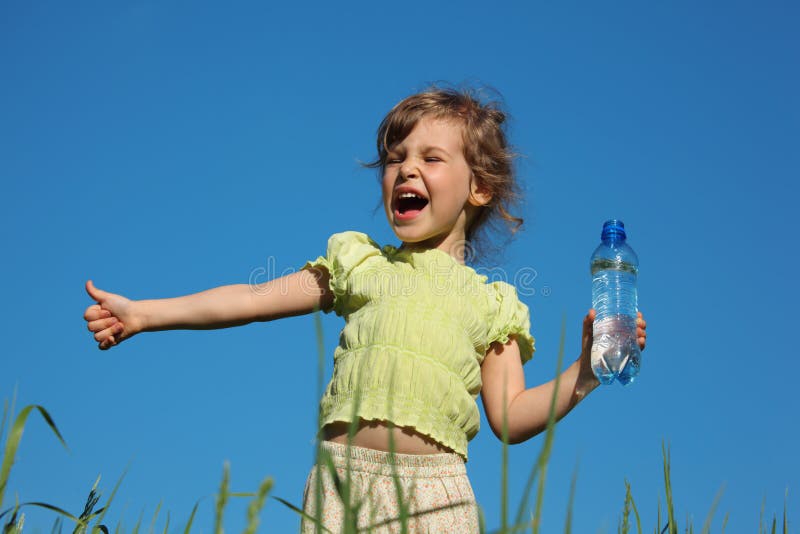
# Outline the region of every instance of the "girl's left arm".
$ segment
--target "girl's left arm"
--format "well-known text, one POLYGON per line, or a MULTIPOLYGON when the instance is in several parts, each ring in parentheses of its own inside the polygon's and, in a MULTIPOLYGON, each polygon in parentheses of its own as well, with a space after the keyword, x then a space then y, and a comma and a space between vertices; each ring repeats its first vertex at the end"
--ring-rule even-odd
MULTIPOLYGON (((508 435, 509 443, 520 443, 545 430, 556 383, 556 379, 526 390, 519 348, 515 339, 511 338, 506 344, 493 343, 481 366, 482 384, 481 394, 489 424, 496 436, 502 440, 503 414, 507 413, 508 435)), ((560 420, 599 384, 591 369, 590 355, 592 343, 592 326, 595 314, 591 309, 584 319, 580 357, 561 374, 555 397, 555 419, 560 420)), ((646 324, 640 312, 637 321, 637 335, 640 348, 644 349, 646 342, 646 324)))

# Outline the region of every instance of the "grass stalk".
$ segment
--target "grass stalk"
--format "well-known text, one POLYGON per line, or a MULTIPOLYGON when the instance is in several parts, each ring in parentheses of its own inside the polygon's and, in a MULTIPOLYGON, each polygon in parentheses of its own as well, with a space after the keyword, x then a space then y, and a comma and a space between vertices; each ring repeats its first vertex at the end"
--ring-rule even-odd
POLYGON ((125 477, 130 466, 128 466, 117 481, 104 507, 99 512, 94 526, 92 529, 92 534, 96 534, 97 530, 103 531, 107 534, 107 528, 103 523, 105 517, 125 477))
MULTIPOLYGON (((532 467, 519 504, 515 520, 515 525, 521 525, 523 521, 523 517, 534 483, 537 479, 549 460, 550 449, 554 438, 555 418, 555 396, 559 384, 564 351, 564 345, 566 325, 566 317, 562 321, 561 337, 559 347, 554 394, 551 400, 550 411, 548 415, 548 422, 546 427, 543 448, 532 467)), ((537 512, 528 523, 535 533, 535 524, 539 521, 537 512)), ((539 490, 538 494, 543 494, 543 483, 540 479, 539 490)), ((537 496, 537 508, 540 509, 541 499, 537 496)), ((517 530, 516 526, 512 531, 513 532, 517 530)))
POLYGON ((141 526, 144 514, 144 510, 142 510, 135 524, 133 529, 132 534, 138 534, 141 526))
MULTIPOLYGON (((507 374, 504 375, 503 396, 502 400, 503 404, 502 424, 501 435, 502 449, 501 458, 501 491, 500 508, 501 532, 507 532, 508 528, 508 452, 509 439, 507 404, 507 374)), ((520 520, 515 523, 520 523, 520 520)))
MULTIPOLYGON (((315 459, 315 466, 316 472, 314 493, 315 507, 316 513, 318 517, 314 519, 315 527, 315 533, 318 534, 322 531, 321 514, 323 503, 323 482, 322 478, 323 474, 320 461, 321 445, 321 438, 318 434, 321 430, 322 423, 321 416, 321 406, 317 411, 317 423, 315 431, 317 435, 315 459)), ((314 313, 314 318, 315 332, 317 344, 317 400, 321 399, 323 394, 324 382, 325 353, 324 346, 324 339, 320 312, 317 309, 314 313)))
POLYGON ((3 500, 9 477, 28 417, 33 410, 37 410, 64 447, 65 449, 69 450, 65 441, 49 413, 42 406, 36 405, 29 405, 22 409, 13 424, 10 431, 5 444, 2 462, 0 465, 0 509, 2 509, 3 500))
POLYGON ((567 513, 565 523, 565 534, 571 534, 572 530, 572 516, 574 504, 574 500, 577 482, 577 478, 579 469, 577 463, 571 479, 568 502, 567 507, 567 513))
POLYGON ((783 513, 783 533, 781 534, 787 534, 788 530, 787 508, 788 494, 788 487, 785 492, 784 504, 783 513))
POLYGON ((256 531, 260 522, 259 515, 264 506, 268 493, 270 492, 273 485, 273 479, 270 477, 266 477, 260 485, 256 495, 248 506, 247 516, 248 520, 244 534, 255 534, 256 531))
POLYGON ((557 362, 555 382, 549 410, 548 419, 543 447, 541 452, 537 459, 537 464, 539 472, 539 477, 536 502, 534 514, 534 519, 532 527, 533 534, 538 534, 541 521, 541 512, 543 500, 547 469, 551 453, 555 435, 556 417, 556 400, 561 378, 561 373, 564 355, 564 349, 566 333, 566 314, 562 319, 562 323, 557 362))
POLYGON ((618 530, 621 534, 628 534, 630 528, 629 517, 631 509, 631 498, 630 485, 626 482, 625 484, 626 488, 626 494, 623 509, 623 513, 618 530))
POLYGON ((662 443, 662 449, 664 465, 664 475, 666 496, 667 504, 669 534, 678 534, 678 529, 674 513, 674 507, 670 474, 670 455, 669 448, 666 444, 662 443))
POLYGON ((711 526, 714 515, 724 492, 725 485, 723 484, 718 491, 714 499, 701 531, 701 534, 709 534, 711 531, 711 526))
POLYGON ((151 523, 148 531, 149 533, 150 534, 155 534, 155 525, 159 514, 163 505, 163 501, 160 501, 156 507, 155 511, 151 520, 151 523))
POLYGON ((191 528, 193 524, 200 502, 200 500, 197 500, 193 508, 184 530, 184 534, 190 534, 191 528))
POLYGON ((228 462, 224 462, 223 475, 216 501, 215 512, 214 534, 223 534, 223 518, 224 510, 229 498, 229 466, 228 462))

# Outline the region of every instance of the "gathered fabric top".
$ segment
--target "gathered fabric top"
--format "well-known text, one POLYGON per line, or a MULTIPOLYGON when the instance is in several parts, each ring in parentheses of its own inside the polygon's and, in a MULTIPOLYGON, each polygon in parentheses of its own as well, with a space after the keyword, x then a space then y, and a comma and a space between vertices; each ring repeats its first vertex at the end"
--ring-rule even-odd
POLYGON ((523 364, 531 358, 534 351, 528 307, 519 300, 515 287, 503 281, 488 282, 488 278, 439 249, 419 251, 400 249, 390 245, 380 246, 362 232, 348 231, 330 236, 326 255, 305 263, 303 269, 324 267, 330 275, 330 288, 334 296, 332 307, 323 312, 333 311, 346 320, 334 356, 333 375, 320 402, 322 427, 332 422, 351 422, 354 418, 388 421, 399 427, 411 427, 467 459, 467 442, 478 433, 480 420, 476 399, 482 387, 480 366, 492 342, 506 343, 512 335, 516 338, 523 364))

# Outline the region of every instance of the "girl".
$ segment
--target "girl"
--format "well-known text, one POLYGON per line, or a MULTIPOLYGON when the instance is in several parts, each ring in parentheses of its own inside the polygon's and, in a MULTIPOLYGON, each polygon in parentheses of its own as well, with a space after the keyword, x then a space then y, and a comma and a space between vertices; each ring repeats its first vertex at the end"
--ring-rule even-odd
MULTIPOLYGON (((402 245, 381 247, 362 232, 335 233, 328 241, 327 254, 307 263, 297 272, 272 281, 258 291, 247 285, 230 285, 174 299, 132 301, 87 284, 87 292, 97 303, 88 307, 84 315, 100 349, 108 349, 138 333, 157 330, 222 328, 324 310, 346 319, 334 357, 333 376, 320 403, 322 450, 331 457, 340 477, 352 478, 352 502, 363 499, 357 520, 359 527, 379 524, 384 531, 398 530, 398 490, 414 515, 408 525, 411 531, 476 532, 479 524, 473 493, 466 475, 467 443, 478 431, 479 415, 475 400, 481 392, 490 428, 500 438, 505 413, 509 442, 520 443, 542 431, 546 424, 555 381, 526 390, 522 366, 534 353, 527 307, 519 300, 513 286, 501 281, 491 282, 465 264, 465 250, 488 221, 499 218, 518 227, 522 221, 507 211, 517 192, 503 125, 506 116, 496 107, 462 91, 433 89, 404 99, 386 117, 379 127, 375 164, 382 174, 382 197, 388 223, 402 245)), ((555 398, 557 418, 561 418, 598 385, 589 365, 594 310, 584 318, 581 355, 561 376, 555 398)), ((304 510, 333 532, 341 531, 344 511, 329 471, 313 469, 307 479, 304 510), (314 495, 318 483, 322 488, 321 498, 314 495)), ((646 325, 641 315, 638 320, 639 345, 645 348, 646 325)), ((303 521, 304 532, 316 529, 312 521, 303 521)))

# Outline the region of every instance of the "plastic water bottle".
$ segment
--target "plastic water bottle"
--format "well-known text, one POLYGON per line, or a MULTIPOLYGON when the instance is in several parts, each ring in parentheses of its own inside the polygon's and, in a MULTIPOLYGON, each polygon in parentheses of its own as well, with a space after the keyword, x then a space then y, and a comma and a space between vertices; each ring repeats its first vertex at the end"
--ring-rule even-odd
POLYGON ((638 256, 626 242, 626 234, 623 222, 619 220, 609 220, 604 223, 601 238, 601 243, 592 254, 591 261, 592 285, 592 305, 596 312, 596 317, 593 324, 593 343, 591 353, 591 361, 593 372, 601 383, 610 384, 616 379, 624 385, 632 382, 640 370, 641 354, 636 335, 637 299, 636 281, 638 270, 638 256))

